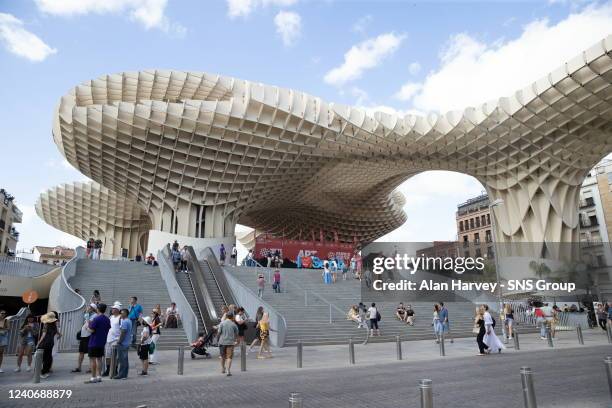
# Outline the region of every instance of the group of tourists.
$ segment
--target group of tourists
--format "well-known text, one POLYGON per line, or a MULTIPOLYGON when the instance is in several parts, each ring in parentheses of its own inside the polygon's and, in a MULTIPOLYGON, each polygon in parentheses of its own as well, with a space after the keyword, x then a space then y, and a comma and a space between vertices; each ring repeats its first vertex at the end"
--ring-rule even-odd
POLYGON ((338 274, 341 274, 343 280, 347 280, 348 269, 344 263, 340 261, 337 257, 329 257, 329 259, 323 261, 323 270, 322 275, 323 283, 328 284, 332 284, 337 282, 338 278, 338 274))
POLYGON ((187 246, 180 247, 179 243, 175 240, 171 247, 171 253, 170 255, 173 266, 176 273, 180 272, 189 273, 188 267, 188 263, 190 259, 190 255, 187 246))
POLYGON ((101 255, 101 252, 103 244, 101 240, 99 239, 94 240, 94 238, 89 238, 86 243, 86 254, 87 258, 94 260, 99 260, 101 255))
POLYGON ((365 328, 369 330, 371 336, 380 336, 379 322, 381 321, 382 317, 374 302, 368 309, 362 301, 357 305, 351 306, 347 314, 347 319, 357 323, 357 328, 365 328))

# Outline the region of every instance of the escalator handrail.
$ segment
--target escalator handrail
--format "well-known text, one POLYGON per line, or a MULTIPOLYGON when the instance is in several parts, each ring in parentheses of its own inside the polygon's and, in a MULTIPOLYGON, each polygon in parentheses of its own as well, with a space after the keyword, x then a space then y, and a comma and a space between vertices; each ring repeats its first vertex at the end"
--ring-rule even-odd
POLYGON ((233 294, 224 274, 222 269, 217 260, 217 258, 213 251, 210 247, 206 247, 201 253, 203 259, 206 260, 209 266, 216 283, 227 306, 231 304, 236 304, 233 294))

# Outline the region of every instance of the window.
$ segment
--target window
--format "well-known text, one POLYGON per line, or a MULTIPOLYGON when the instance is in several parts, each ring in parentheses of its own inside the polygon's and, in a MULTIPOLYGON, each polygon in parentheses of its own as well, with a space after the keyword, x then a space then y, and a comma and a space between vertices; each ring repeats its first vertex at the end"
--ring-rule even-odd
POLYGON ((488 246, 487 249, 487 257, 491 259, 495 258, 494 257, 494 253, 493 248, 492 246, 488 246))
POLYGON ((464 230, 463 221, 460 221, 459 224, 459 231, 462 232, 464 230))
POLYGON ((472 217, 470 220, 470 229, 473 229, 474 227, 474 220, 472 217))
POLYGON ((490 225, 491 221, 490 218, 490 214, 487 214, 486 217, 487 221, 487 225, 490 225))
POLYGON ((204 238, 205 236, 205 206, 195 205, 194 204, 196 215, 196 238, 204 238))
POLYGON ((474 236, 474 241, 476 244, 480 244, 480 238, 479 233, 475 233, 474 236))
POLYGON ((476 222, 476 227, 479 228, 480 226, 480 218, 478 217, 477 216, 475 220, 476 222))
POLYGON ((482 253, 480 248, 476 248, 475 251, 475 257, 479 258, 482 257, 482 253))
POLYGON ((485 238, 487 243, 493 242, 492 241, 491 230, 486 230, 485 235, 486 233, 485 238))
POLYGON ((487 224, 486 221, 486 217, 487 216, 483 215, 481 217, 481 225, 484 226, 487 224))

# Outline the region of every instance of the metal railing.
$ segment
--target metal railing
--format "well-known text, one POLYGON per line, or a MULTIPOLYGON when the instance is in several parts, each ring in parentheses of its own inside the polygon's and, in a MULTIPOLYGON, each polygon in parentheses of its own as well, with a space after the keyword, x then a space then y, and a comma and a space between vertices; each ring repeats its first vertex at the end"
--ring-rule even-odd
POLYGON ((178 308, 182 313, 181 319, 187 338, 190 343, 195 341, 198 337, 198 321, 194 311, 185 296, 176 279, 174 268, 170 259, 169 244, 163 249, 158 251, 157 258, 162 278, 166 284, 167 289, 171 300, 176 303, 178 308))
POLYGON ((60 266, 46 264, 32 261, 24 258, 5 256, 0 256, 0 275, 9 276, 30 277, 34 277, 43 275, 60 266))
MULTIPOLYGON (((589 328, 587 313, 573 312, 558 312, 555 324, 555 331, 574 331, 578 325, 582 328, 589 328)), ((515 321, 522 324, 535 326, 538 324, 538 320, 535 314, 535 309, 524 302, 516 301, 504 302, 509 303, 513 309, 515 321)))
POLYGON ((209 266, 212 276, 227 306, 231 304, 236 304, 232 291, 225 276, 224 270, 218 262, 216 255, 210 247, 208 247, 201 251, 201 258, 207 262, 209 266))
POLYGON ((26 307, 22 307, 16 315, 10 316, 6 319, 9 321, 9 332, 8 343, 5 349, 5 355, 16 354, 19 344, 19 331, 22 325, 30 313, 29 309, 26 307))
POLYGON ((49 299, 57 304, 58 320, 58 329, 62 336, 58 339, 57 349, 62 352, 67 351, 73 351, 78 349, 79 342, 76 338, 75 333, 82 328, 86 301, 80 294, 76 293, 68 281, 76 275, 78 259, 83 259, 87 255, 84 247, 76 247, 75 256, 67 262, 62 269, 62 272, 54 282, 51 287, 49 299))
POLYGON ((284 347, 287 330, 287 324, 284 316, 277 311, 276 309, 259 297, 249 288, 229 273, 223 269, 224 276, 232 288, 233 294, 237 303, 244 308, 248 315, 255 316, 258 307, 263 306, 265 311, 269 313, 270 323, 270 337, 271 343, 277 347, 284 347))

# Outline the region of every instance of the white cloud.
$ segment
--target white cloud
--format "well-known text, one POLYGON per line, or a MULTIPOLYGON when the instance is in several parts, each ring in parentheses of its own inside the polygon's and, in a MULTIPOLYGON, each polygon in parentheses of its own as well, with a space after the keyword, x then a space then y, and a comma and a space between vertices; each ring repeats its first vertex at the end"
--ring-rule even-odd
POLYGON ((369 100, 369 96, 367 92, 364 90, 358 87, 352 87, 351 90, 351 95, 356 98, 354 105, 359 106, 363 105, 364 104, 369 100))
POLYGON ((402 86, 398 92, 393 97, 402 101, 408 101, 421 89, 422 85, 419 83, 412 82, 408 82, 402 86))
POLYGON ((454 34, 440 54, 441 68, 429 73, 423 82, 421 90, 413 96, 413 107, 424 111, 435 110, 443 112, 477 105, 493 99, 510 95, 549 73, 611 33, 612 23, 612 3, 603 5, 589 6, 571 14, 566 18, 553 25, 546 19, 536 20, 524 26, 522 32, 518 38, 511 40, 498 40, 487 44, 466 33, 454 34))
POLYGON ((271 6, 283 7, 290 6, 298 2, 295 0, 226 0, 228 7, 228 16, 231 18, 243 17, 247 17, 257 8, 271 6))
POLYGON ((52 48, 48 45, 36 35, 26 30, 23 26, 23 22, 10 14, 0 13, 0 42, 4 44, 5 48, 10 52, 16 55, 27 59, 34 62, 39 62, 45 60, 48 56, 57 52, 56 48, 52 48))
POLYGON ((301 19, 300 15, 294 12, 281 11, 275 16, 274 21, 277 32, 281 37, 285 46, 292 46, 300 36, 301 32, 301 19))
POLYGON ((347 82, 360 78, 364 71, 374 68, 381 64, 383 60, 391 55, 397 50, 404 39, 406 35, 399 35, 392 33, 387 33, 371 38, 351 47, 351 49, 345 53, 343 64, 331 70, 325 75, 324 79, 326 83, 334 85, 341 85, 347 82))
POLYGON ((352 28, 353 31, 359 33, 365 33, 367 27, 369 26, 373 19, 371 15, 365 15, 357 20, 354 24, 352 28))
POLYGON ((419 73, 421 69, 421 65, 417 62, 412 62, 409 66, 408 68, 409 72, 411 75, 415 75, 419 73))
POLYGON ((90 14, 118 14, 127 13, 131 19, 139 23, 146 29, 156 28, 166 32, 170 32, 181 36, 185 34, 187 28, 177 23, 171 23, 165 15, 165 11, 168 0, 56 0, 35 0, 38 7, 42 12, 53 15, 66 17, 90 14))

